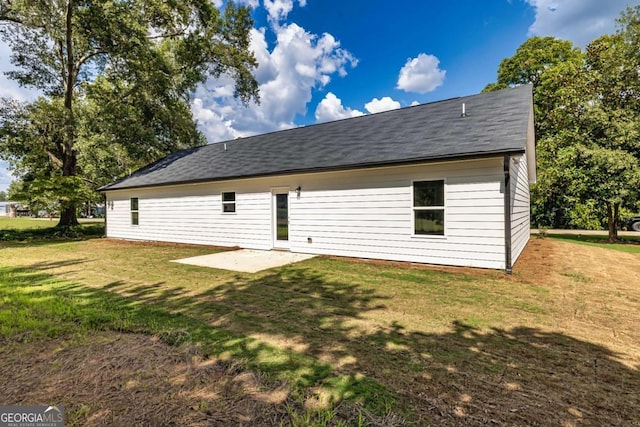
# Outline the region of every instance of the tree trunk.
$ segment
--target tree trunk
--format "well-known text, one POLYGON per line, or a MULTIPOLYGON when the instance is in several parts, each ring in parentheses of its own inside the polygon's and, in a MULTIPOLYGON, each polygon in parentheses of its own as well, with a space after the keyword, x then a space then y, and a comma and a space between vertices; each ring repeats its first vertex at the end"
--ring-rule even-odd
MULTIPOLYGON (((72 177, 76 176, 77 153, 74 149, 75 137, 75 126, 73 112, 73 92, 76 75, 76 71, 74 67, 74 50, 72 34, 72 16, 74 8, 74 0, 69 0, 67 4, 66 17, 66 32, 65 36, 66 52, 65 100, 64 104, 67 114, 65 126, 66 128, 66 139, 63 146, 62 177, 72 177)), ((60 220, 57 226, 66 228, 78 225, 75 201, 66 201, 61 203, 61 207, 60 220)))
MULTIPOLYGON (((66 228, 79 225, 76 212, 76 205, 74 201, 61 202, 60 220, 57 226, 58 227, 66 228)), ((69 153, 65 152, 63 159, 63 177, 72 177, 76 175, 76 170, 77 156, 75 151, 71 150, 69 153)))
POLYGON ((608 240, 610 243, 614 243, 618 240, 617 227, 617 222, 619 215, 619 204, 617 203, 613 204, 613 205, 609 202, 606 203, 607 209, 608 225, 608 229, 609 235, 608 240))
POLYGON ((64 207, 61 211, 59 224, 58 222, 57 227, 62 228, 67 228, 79 225, 77 218, 74 202, 64 207))

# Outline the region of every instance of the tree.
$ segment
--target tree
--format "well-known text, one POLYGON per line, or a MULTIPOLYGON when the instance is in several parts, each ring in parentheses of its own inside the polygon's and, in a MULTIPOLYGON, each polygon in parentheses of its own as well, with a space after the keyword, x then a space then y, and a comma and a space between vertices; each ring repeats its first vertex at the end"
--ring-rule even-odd
MULTIPOLYGON (((551 82, 544 76, 558 68, 570 64, 578 69, 583 60, 583 53, 570 42, 551 37, 535 37, 527 40, 518 48, 513 56, 502 60, 498 68, 497 82, 488 84, 482 91, 486 92, 524 84, 533 84, 535 131, 538 142, 537 151, 539 175, 537 184, 532 187, 532 217, 535 224, 551 226, 555 228, 566 228, 570 222, 569 214, 572 206, 566 195, 566 183, 556 171, 556 162, 553 156, 546 155, 549 151, 545 149, 545 136, 549 133, 554 134, 557 126, 549 121, 549 114, 557 103, 556 94, 557 87, 551 87, 559 78, 551 82)), ((560 76, 567 76, 565 72, 560 76)))
POLYGON ((0 191, 0 201, 7 201, 7 195, 5 191, 0 191))
POLYGON ((99 149, 135 155, 145 153, 139 158, 151 160, 177 148, 201 144, 203 140, 190 117, 187 102, 196 85, 211 75, 217 77, 224 73, 234 77, 237 95, 244 102, 258 98, 257 85, 251 71, 257 64, 249 48, 249 31, 252 26, 249 10, 228 2, 222 14, 210 1, 198 0, 171 1, 147 0, 134 2, 114 0, 53 0, 0 0, 0 36, 12 49, 11 61, 19 69, 6 74, 23 85, 39 89, 46 97, 27 106, 5 101, 0 150, 25 175, 31 174, 31 182, 51 178, 54 191, 60 192, 61 213, 60 226, 70 226, 77 223, 75 206, 84 191, 81 168, 85 168, 87 176, 104 176, 87 160, 99 149), (87 114, 104 117, 98 124, 86 122, 87 114), (28 153, 20 144, 39 148, 38 153, 28 153), (38 142, 29 143, 28 138, 35 135, 38 142), (116 118, 124 118, 118 123, 105 122, 116 118), (18 117, 20 126, 9 122, 18 117))
POLYGON ((573 61, 580 60, 582 56, 581 50, 570 42, 552 37, 542 37, 536 36, 526 40, 516 51, 513 56, 502 60, 498 68, 497 82, 488 84, 482 92, 488 92, 524 84, 533 84, 536 133, 540 137, 548 127, 545 119, 549 108, 549 103, 546 98, 538 95, 537 91, 542 82, 544 73, 558 64, 573 61))
POLYGON ((581 115, 577 116, 577 128, 583 131, 584 141, 577 159, 583 170, 588 171, 580 184, 583 197, 599 201, 606 206, 607 224, 610 242, 617 240, 617 224, 619 220, 619 210, 621 206, 634 204, 637 199, 640 185, 640 86, 637 72, 640 68, 637 51, 640 47, 639 39, 635 39, 636 43, 628 43, 625 39, 625 33, 635 30, 640 24, 640 7, 636 7, 635 12, 629 8, 625 16, 629 19, 616 35, 605 35, 591 42, 586 49, 584 72, 584 84, 577 87, 582 93, 581 115))
POLYGON ((634 207, 640 196, 640 81, 638 74, 640 61, 640 5, 633 9, 627 8, 618 22, 619 30, 617 34, 603 36, 591 42, 583 54, 569 43, 549 38, 533 38, 524 43, 513 57, 502 61, 498 74, 498 83, 489 85, 487 90, 500 86, 528 83, 534 84, 538 165, 538 183, 532 187, 532 213, 537 224, 559 227, 572 226, 594 228, 604 225, 609 229, 609 241, 617 240, 617 224, 621 207, 634 207))
POLYGON ((55 163, 50 160, 49 153, 54 157, 56 144, 60 144, 64 134, 64 118, 62 114, 61 102, 51 102, 45 98, 41 98, 30 104, 12 100, 5 100, 0 106, 0 115, 3 119, 3 124, 0 130, 0 138, 3 142, 3 151, 12 154, 7 158, 13 168, 15 174, 22 176, 21 184, 10 187, 11 197, 28 205, 40 207, 42 198, 50 198, 51 191, 56 191, 60 194, 59 201, 66 201, 70 199, 69 192, 70 185, 66 185, 63 179, 70 182, 77 177, 67 177, 63 178, 55 163))
POLYGON ((533 84, 535 89, 540 83, 544 71, 553 66, 559 63, 565 62, 580 55, 580 49, 574 46, 571 42, 551 37, 543 37, 535 36, 527 40, 519 47, 514 55, 501 61, 498 71, 497 85, 509 86, 527 84, 533 84))

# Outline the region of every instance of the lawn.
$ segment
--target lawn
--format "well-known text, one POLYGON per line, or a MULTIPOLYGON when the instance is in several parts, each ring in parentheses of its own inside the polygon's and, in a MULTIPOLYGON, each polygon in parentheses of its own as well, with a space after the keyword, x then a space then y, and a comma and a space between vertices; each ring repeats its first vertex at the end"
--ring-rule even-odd
POLYGON ((37 240, 62 240, 72 238, 78 239, 92 237, 98 237, 104 235, 104 219, 80 219, 80 226, 67 229, 61 229, 55 228, 59 220, 55 218, 49 219, 40 219, 20 217, 16 218, 0 217, 0 241, 18 241, 27 242, 37 240))
POLYGON ((4 231, 9 230, 19 230, 42 229, 49 228, 56 225, 57 221, 54 219, 36 219, 24 217, 13 218, 5 217, 0 217, 0 230, 4 231))
POLYGON ((601 247, 605 246, 609 249, 632 253, 640 253, 640 235, 634 236, 623 236, 618 238, 619 242, 617 243, 608 243, 608 236, 590 235, 566 235, 561 234, 549 236, 551 238, 585 245, 595 247, 601 247))
POLYGON ((405 264, 360 262, 342 259, 318 258, 252 275, 177 264, 169 260, 209 253, 216 249, 176 245, 148 244, 96 239, 0 242, 0 382, 0 405, 39 401, 64 404, 70 425, 99 424, 102 415, 119 425, 134 407, 141 423, 156 424, 160 406, 179 424, 312 425, 630 425, 640 419, 640 280, 640 255, 549 239, 532 239, 512 276, 485 270, 411 267, 405 264))

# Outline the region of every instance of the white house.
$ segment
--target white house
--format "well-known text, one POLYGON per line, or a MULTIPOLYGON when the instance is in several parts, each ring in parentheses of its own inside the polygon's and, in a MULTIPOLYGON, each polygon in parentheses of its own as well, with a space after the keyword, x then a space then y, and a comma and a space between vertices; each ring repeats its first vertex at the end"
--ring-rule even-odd
POLYGON ((355 257, 511 270, 530 237, 529 186, 536 178, 532 93, 530 85, 509 89, 261 135, 179 151, 101 189, 106 193, 107 236, 114 238, 174 242, 355 257))
POLYGON ((11 205, 15 205, 19 204, 17 202, 5 201, 0 201, 0 217, 5 217, 10 216, 11 209, 11 205))

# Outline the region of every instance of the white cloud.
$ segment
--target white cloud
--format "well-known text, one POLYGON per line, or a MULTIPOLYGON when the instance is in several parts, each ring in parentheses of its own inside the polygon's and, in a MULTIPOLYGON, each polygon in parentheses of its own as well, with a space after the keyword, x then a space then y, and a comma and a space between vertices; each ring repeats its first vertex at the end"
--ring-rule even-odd
MULTIPOLYGON (((22 101, 34 100, 39 92, 18 86, 20 85, 13 80, 9 80, 4 74, 0 74, 0 97, 14 99, 22 101)), ((0 67, 2 67, 1 63, 0 67)))
POLYGON ((195 118, 200 126, 205 126, 209 134, 216 135, 218 140, 227 140, 234 139, 241 136, 232 126, 233 122, 230 120, 224 120, 224 117, 210 109, 204 108, 202 99, 195 98, 192 103, 191 107, 194 118, 195 118))
POLYGON ((535 20, 529 29, 530 35, 551 36, 571 41, 578 46, 584 47, 591 41, 602 35, 615 32, 615 20, 630 2, 625 0, 525 0, 535 11, 535 20))
POLYGON ((0 42, 0 97, 15 99, 23 101, 35 100, 40 92, 34 89, 22 87, 15 81, 8 79, 4 72, 16 69, 10 62, 11 50, 9 46, 4 42, 0 42))
POLYGON ((251 30, 251 48, 254 52, 259 65, 255 73, 259 85, 260 105, 251 103, 247 108, 231 96, 233 89, 233 80, 227 77, 209 82, 197 90, 192 107, 194 115, 198 120, 200 128, 211 142, 294 127, 296 115, 305 115, 314 89, 324 87, 335 74, 346 75, 348 67, 356 66, 357 61, 351 53, 341 48, 339 42, 330 34, 326 33, 320 36, 310 33, 295 23, 272 27, 276 35, 275 45, 270 51, 266 38, 264 28, 251 30))
POLYGON ((363 112, 349 108, 345 108, 342 104, 342 100, 338 98, 330 91, 321 102, 317 106, 315 113, 315 117, 318 122, 324 122, 365 115, 363 112))
POLYGON ((409 105, 414 106, 420 105, 420 102, 419 102, 415 100, 409 105))
MULTIPOLYGON (((295 1, 293 0, 263 0, 264 7, 267 11, 270 20, 274 23, 278 23, 283 20, 287 18, 288 14, 292 11, 295 1)), ((306 0, 298 0, 297 2, 301 8, 306 6, 306 0)), ((253 0, 252 4, 256 4, 258 2, 253 0)))
POLYGON ((369 102, 365 104, 365 109, 370 113, 376 113, 396 109, 400 108, 401 106, 400 102, 394 100, 390 97, 386 96, 379 99, 378 98, 374 98, 369 102))
POLYGON ((0 161, 0 191, 6 191, 9 185, 12 181, 14 178, 10 172, 8 170, 8 165, 5 161, 0 161))
POLYGON ((250 7, 254 9, 259 6, 259 0, 236 0, 236 4, 250 7))
POLYGON ((439 59, 435 56, 421 53, 415 58, 409 58, 400 71, 397 83, 397 88, 409 92, 425 93, 433 91, 438 87, 443 84, 447 71, 439 69, 439 59))
MULTIPOLYGON (((365 114, 361 111, 343 106, 341 99, 330 91, 318 105, 315 112, 315 116, 318 122, 323 122, 353 117, 361 116, 365 114)), ((400 102, 394 100, 390 97, 386 96, 379 99, 374 98, 363 106, 367 112, 372 114, 400 108, 401 106, 400 102)))

